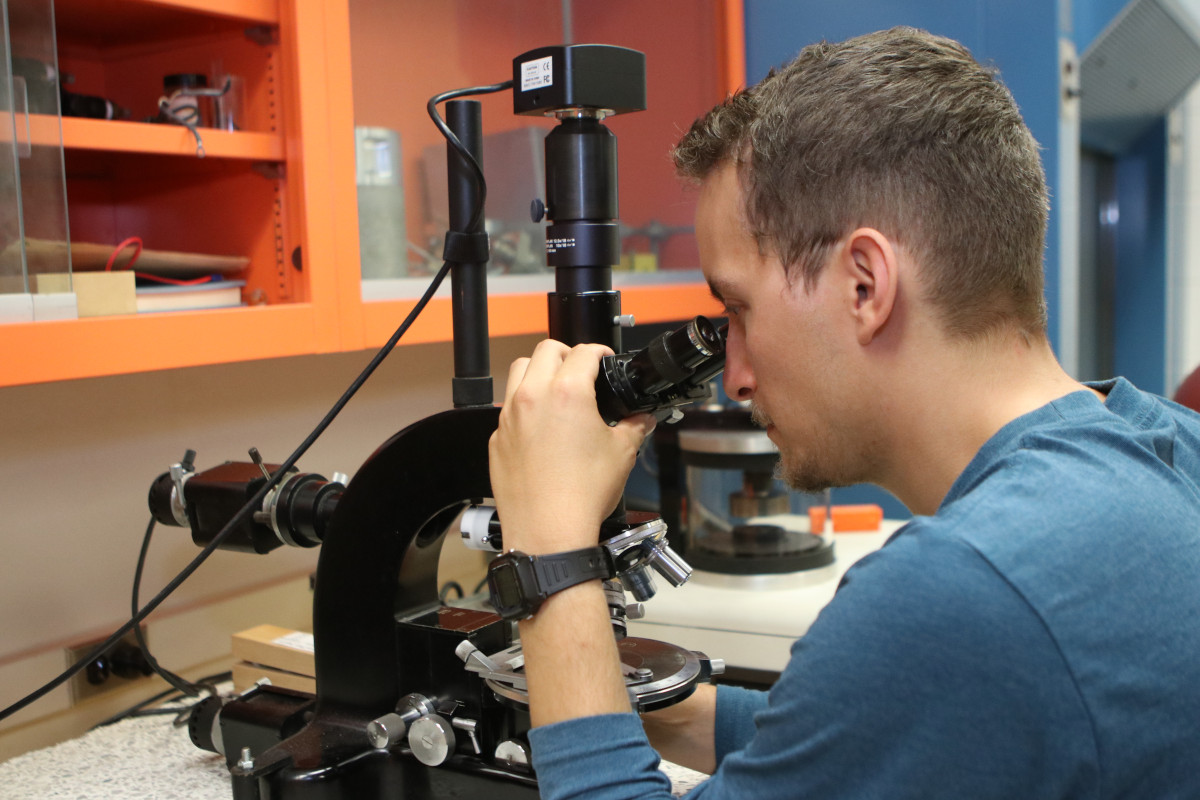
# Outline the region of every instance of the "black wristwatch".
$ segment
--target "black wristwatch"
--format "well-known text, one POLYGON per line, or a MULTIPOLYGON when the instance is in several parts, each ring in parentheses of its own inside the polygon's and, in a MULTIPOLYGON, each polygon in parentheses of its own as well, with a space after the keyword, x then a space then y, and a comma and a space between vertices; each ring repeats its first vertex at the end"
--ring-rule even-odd
POLYGON ((530 618, 550 595, 574 585, 591 580, 611 578, 614 572, 610 554, 605 548, 597 546, 567 552, 537 556, 531 556, 515 550, 496 557, 488 567, 488 581, 492 603, 497 613, 504 619, 517 620, 530 618))

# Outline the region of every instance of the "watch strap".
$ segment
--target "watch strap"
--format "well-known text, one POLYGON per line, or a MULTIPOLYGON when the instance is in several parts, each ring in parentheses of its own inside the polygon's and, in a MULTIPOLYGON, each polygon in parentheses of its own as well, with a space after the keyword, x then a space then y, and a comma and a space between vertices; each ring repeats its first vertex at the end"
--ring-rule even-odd
POLYGON ((532 560, 540 592, 543 596, 548 596, 571 586, 591 580, 612 578, 614 573, 610 554, 604 547, 596 546, 566 552, 535 556, 532 560))

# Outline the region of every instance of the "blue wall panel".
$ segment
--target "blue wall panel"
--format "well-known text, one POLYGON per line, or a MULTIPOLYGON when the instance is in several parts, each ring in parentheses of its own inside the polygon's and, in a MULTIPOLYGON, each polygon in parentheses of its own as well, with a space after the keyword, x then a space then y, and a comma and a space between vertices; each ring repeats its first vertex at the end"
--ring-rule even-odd
POLYGON ((1170 389, 1165 386, 1166 360, 1166 159, 1167 135, 1165 119, 1146 132, 1116 163, 1117 200, 1120 216, 1117 225, 1117 248, 1113 326, 1115 347, 1114 358, 1115 373, 1126 377, 1143 390, 1163 394, 1170 389))
MULTIPOLYGON (((854 2, 794 2, 790 0, 746 0, 747 78, 751 83, 762 78, 769 68, 789 61, 804 45, 822 40, 838 40, 898 25, 910 25, 959 40, 982 62, 996 67, 1013 93, 1030 128, 1043 149, 1042 156, 1053 198, 1058 176, 1058 69, 1057 65, 1058 3, 1039 0, 858 0, 854 2)), ((1057 217, 1052 209, 1046 256, 1047 295, 1050 306, 1052 343, 1057 343, 1058 253, 1057 217)), ((890 495, 872 486, 834 490, 835 503, 880 502, 889 517, 908 517, 906 509, 890 495)))
POLYGON ((1073 0, 1071 5, 1072 25, 1071 37, 1081 57, 1091 44, 1127 4, 1129 0, 1073 0))

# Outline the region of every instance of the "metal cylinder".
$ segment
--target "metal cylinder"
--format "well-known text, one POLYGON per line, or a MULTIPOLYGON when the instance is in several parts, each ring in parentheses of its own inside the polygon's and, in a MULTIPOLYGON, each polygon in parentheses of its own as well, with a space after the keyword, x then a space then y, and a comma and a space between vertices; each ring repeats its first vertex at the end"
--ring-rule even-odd
POLYGON ((655 550, 650 562, 657 572, 676 588, 690 579, 692 572, 690 565, 671 549, 664 541, 655 550))
POLYGON ((545 138, 547 206, 550 218, 557 222, 580 221, 605 222, 615 221, 618 216, 617 139, 597 118, 566 118, 545 138))
POLYGON ((621 583, 637 602, 644 602, 653 597, 656 592, 656 586, 648 567, 643 566, 626 571, 620 575, 621 583))

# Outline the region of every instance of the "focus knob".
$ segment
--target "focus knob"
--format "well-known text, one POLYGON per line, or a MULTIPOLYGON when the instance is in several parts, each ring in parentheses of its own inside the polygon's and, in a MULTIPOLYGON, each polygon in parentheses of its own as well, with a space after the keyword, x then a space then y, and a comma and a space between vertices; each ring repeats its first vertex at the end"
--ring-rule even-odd
POLYGON ((437 766, 443 763, 455 749, 456 742, 453 728, 447 720, 436 714, 429 714, 418 719, 409 727, 408 734, 409 745, 415 757, 422 763, 428 766, 437 766))

